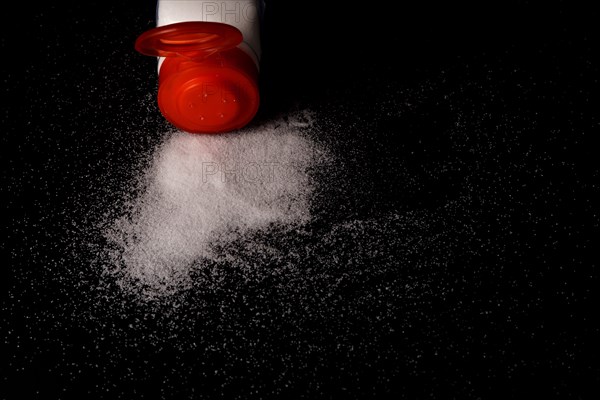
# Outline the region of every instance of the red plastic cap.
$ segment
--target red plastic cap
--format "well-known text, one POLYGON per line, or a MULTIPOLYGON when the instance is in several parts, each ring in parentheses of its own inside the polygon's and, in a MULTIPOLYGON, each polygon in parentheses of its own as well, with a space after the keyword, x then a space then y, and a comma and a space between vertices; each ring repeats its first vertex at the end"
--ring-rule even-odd
POLYGON ((136 42, 136 50, 145 55, 166 57, 160 69, 158 97, 158 105, 165 118, 177 127, 191 133, 212 133, 225 132, 241 128, 252 120, 259 107, 258 70, 250 56, 236 46, 242 41, 242 33, 236 28, 226 24, 211 22, 185 22, 158 27, 146 32, 140 36, 136 42))

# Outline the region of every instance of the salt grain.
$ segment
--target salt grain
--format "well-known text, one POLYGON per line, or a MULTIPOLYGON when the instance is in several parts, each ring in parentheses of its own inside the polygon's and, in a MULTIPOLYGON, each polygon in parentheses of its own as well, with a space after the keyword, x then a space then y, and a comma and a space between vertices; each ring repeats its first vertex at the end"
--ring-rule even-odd
POLYGON ((139 194, 124 211, 121 217, 108 226, 105 235, 110 244, 110 272, 121 277, 121 284, 143 288, 143 296, 154 297, 170 293, 186 286, 190 267, 199 260, 214 258, 213 245, 227 240, 228 234, 242 235, 246 231, 254 231, 275 226, 291 229, 307 223, 311 218, 311 196, 315 187, 311 172, 328 157, 327 152, 309 138, 310 115, 302 113, 294 118, 274 121, 261 127, 224 135, 193 135, 183 132, 172 132, 155 152, 150 166, 139 181, 139 194))

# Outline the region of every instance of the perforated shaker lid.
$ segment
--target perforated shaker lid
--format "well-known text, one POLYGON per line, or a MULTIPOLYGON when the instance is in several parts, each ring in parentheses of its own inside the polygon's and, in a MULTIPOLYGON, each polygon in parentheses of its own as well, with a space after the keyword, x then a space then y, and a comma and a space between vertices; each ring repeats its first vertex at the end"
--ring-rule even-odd
POLYGON ((135 47, 138 52, 150 56, 165 57, 160 72, 160 80, 158 98, 159 107, 165 118, 178 128, 193 133, 209 133, 224 132, 240 128, 249 123, 258 110, 259 94, 257 81, 258 73, 256 66, 250 57, 236 46, 243 40, 242 33, 235 27, 223 23, 194 21, 166 25, 154 28, 144 33, 136 40, 135 47))

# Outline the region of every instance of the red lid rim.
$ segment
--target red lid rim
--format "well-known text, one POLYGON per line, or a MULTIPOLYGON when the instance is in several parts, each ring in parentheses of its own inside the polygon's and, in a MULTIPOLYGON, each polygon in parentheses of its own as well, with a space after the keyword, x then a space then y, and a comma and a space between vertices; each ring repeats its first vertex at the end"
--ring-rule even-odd
POLYGON ((239 29, 233 26, 219 22, 189 21, 165 25, 148 30, 138 37, 135 44, 135 49, 142 54, 150 56, 163 57, 172 57, 179 56, 191 59, 203 59, 214 53, 232 49, 242 42, 243 36, 239 29))

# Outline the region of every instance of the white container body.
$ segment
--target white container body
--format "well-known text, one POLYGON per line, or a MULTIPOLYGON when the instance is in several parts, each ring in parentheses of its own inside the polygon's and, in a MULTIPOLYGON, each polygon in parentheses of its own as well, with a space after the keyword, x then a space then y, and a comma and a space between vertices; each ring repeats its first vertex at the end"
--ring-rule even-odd
MULTIPOLYGON (((264 5, 263 0, 231 0, 209 1, 187 0, 159 0, 157 4, 157 26, 161 26, 181 22, 195 21, 216 22, 224 23, 234 26, 240 30, 243 36, 243 41, 238 47, 249 55, 258 67, 261 55, 260 34, 260 20, 264 5)), ((161 56, 158 65, 159 71, 163 60, 161 56)))

